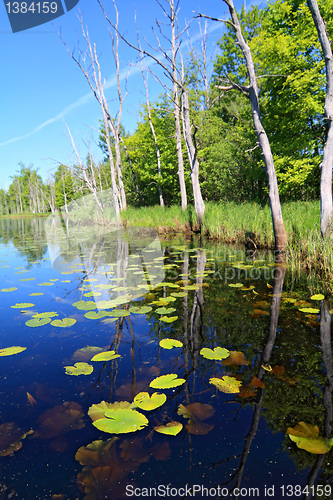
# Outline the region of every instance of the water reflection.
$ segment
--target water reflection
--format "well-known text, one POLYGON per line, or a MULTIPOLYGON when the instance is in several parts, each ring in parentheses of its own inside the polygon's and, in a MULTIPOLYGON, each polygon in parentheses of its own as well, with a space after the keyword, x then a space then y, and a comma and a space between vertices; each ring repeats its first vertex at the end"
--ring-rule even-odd
MULTIPOLYGON (((333 381, 330 304, 322 300, 319 314, 299 311, 315 306, 311 299, 312 291, 305 289, 295 290, 284 261, 275 263, 266 255, 256 254, 254 261, 236 249, 206 244, 202 247, 182 242, 160 242, 155 234, 126 228, 72 230, 69 223, 52 217, 44 228, 40 226, 40 248, 47 248, 43 237, 47 238, 51 261, 42 261, 30 270, 35 282, 21 283, 15 269, 27 264, 27 257, 23 250, 28 238, 33 238, 39 226, 22 226, 5 229, 23 253, 8 256, 2 286, 8 288, 14 285, 18 292, 1 292, 3 319, 0 348, 16 344, 28 347, 21 355, 2 358, 1 373, 3 384, 0 405, 4 423, 15 422, 23 431, 34 430, 23 442, 21 449, 3 463, 3 481, 14 488, 21 498, 47 498, 56 493, 69 498, 121 498, 127 485, 142 487, 170 483, 175 487, 201 482, 206 487, 226 486, 236 500, 235 488, 275 486, 277 492, 282 484, 315 485, 322 481, 331 481, 331 452, 317 456, 299 448, 285 434, 287 429, 304 420, 320 428, 320 435, 330 438, 332 430, 332 391, 333 381), (145 414, 150 424, 139 432, 115 436, 97 430, 87 413, 93 404, 126 401, 130 404, 140 391, 153 393, 150 383, 156 377, 171 373, 186 380, 182 386, 164 390, 168 401, 162 406, 145 414), (29 329, 27 318, 46 311, 54 311, 61 317, 75 318, 77 322, 68 328, 58 328, 51 324, 29 329), (217 390, 210 382, 211 378, 233 377, 241 386, 240 392, 226 393, 217 390), (63 367, 79 361, 95 365, 90 376, 69 377, 63 367), (183 429, 178 436, 161 436, 153 428, 172 421, 183 423, 183 429), (213 349, 218 346, 230 350, 230 359, 206 359, 200 352, 203 347, 213 349), (92 363, 94 353, 113 350, 122 357, 111 361, 92 363), (66 480, 61 474, 41 489, 46 465, 54 471, 66 469, 66 480), (13 479, 26 470, 33 488, 27 496, 23 484, 13 479), (182 342, 183 348, 163 349, 158 343, 168 337, 182 342), (85 426, 74 430, 68 424, 76 411, 85 426), (33 307, 20 310, 11 308, 17 302, 35 301, 33 307), (30 300, 29 292, 43 290, 45 295, 30 300), (40 428, 50 415, 50 434, 40 428), (50 289, 38 288, 49 278, 50 289), (27 401, 27 391, 37 403, 27 401), (64 422, 63 428, 57 427, 55 420, 64 422)), ((9 250, 2 244, 1 253, 9 250)))

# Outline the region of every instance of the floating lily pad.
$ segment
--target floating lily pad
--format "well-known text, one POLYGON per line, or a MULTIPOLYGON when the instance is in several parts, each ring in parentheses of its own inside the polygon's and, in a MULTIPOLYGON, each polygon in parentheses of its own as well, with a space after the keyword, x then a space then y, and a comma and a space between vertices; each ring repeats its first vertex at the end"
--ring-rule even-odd
POLYGON ((73 306, 80 310, 92 310, 97 308, 97 304, 93 301, 87 301, 81 300, 74 303, 73 302, 73 306))
POLYGON ((200 350, 200 354, 207 359, 215 360, 219 360, 226 359, 229 355, 230 351, 224 348, 220 347, 215 347, 213 350, 209 348, 203 348, 200 350))
POLYGON ((240 391, 241 381, 239 381, 235 378, 233 377, 225 376, 221 378, 211 378, 208 382, 214 385, 221 391, 225 393, 239 393, 240 391))
POLYGON ((159 320, 167 323, 171 323, 177 320, 178 318, 178 316, 169 317, 167 316, 162 316, 159 320))
POLYGON ((72 318, 64 318, 61 320, 53 320, 51 323, 52 326, 59 327, 69 327, 75 324, 76 323, 76 319, 72 318))
POLYGON ((115 353, 115 351, 111 350, 113 351, 109 351, 101 352, 97 354, 92 358, 91 357, 91 361, 107 361, 115 359, 121 357, 120 355, 115 353))
POLYGON ((35 318, 50 318, 58 316, 58 313, 54 311, 50 311, 52 312, 47 312, 37 313, 34 315, 32 316, 35 318))
POLYGON ((188 295, 186 291, 182 292, 175 292, 171 293, 172 296, 178 298, 184 297, 188 295))
POLYGON ((145 314, 151 311, 152 311, 152 307, 148 306, 144 306, 140 307, 133 306, 128 310, 132 313, 137 314, 145 314))
POLYGON ((300 308, 299 311, 310 314, 319 314, 320 312, 320 310, 316 308, 300 308))
POLYGON ((154 427, 155 431, 163 434, 176 436, 181 430, 182 430, 183 426, 180 422, 174 421, 172 421, 165 425, 161 425, 154 427))
POLYGON ((193 290, 197 290, 201 288, 197 285, 186 285, 181 288, 184 290, 190 291, 193 290))
POLYGON ((16 354, 22 352, 27 349, 26 347, 14 346, 10 347, 0 349, 0 356, 8 356, 16 354))
POLYGON ((51 318, 47 317, 43 318, 34 318, 27 321, 26 321, 25 325, 29 327, 36 327, 43 326, 51 322, 51 318))
POLYGON ((173 312, 177 310, 174 308, 170 308, 162 307, 157 309, 154 311, 158 314, 165 315, 173 312))
POLYGON ((229 356, 221 363, 224 365, 231 365, 235 366, 244 365, 248 365, 250 361, 247 361, 243 352, 237 351, 229 351, 229 356))
POLYGON ((32 303, 16 303, 15 305, 11 306, 11 308, 15 308, 24 309, 28 308, 33 307, 36 305, 32 303))
POLYGON ((123 409, 119 408, 117 409, 109 409, 105 411, 104 418, 99 419, 94 421, 93 424, 96 428, 104 432, 116 434, 123 433, 127 433, 134 432, 143 428, 149 424, 148 419, 144 415, 137 411, 132 409, 127 408, 123 409))
POLYGON ((107 312, 103 311, 99 311, 97 312, 93 311, 89 311, 84 315, 87 319, 90 319, 94 320, 103 318, 107 316, 107 312))
POLYGON ((75 366, 65 366, 64 369, 66 370, 66 374, 78 376, 79 375, 88 375, 92 373, 93 371, 93 366, 88 364, 89 363, 82 362, 78 362, 73 365, 75 366))
POLYGON ((165 286, 171 288, 179 288, 179 285, 171 282, 162 282, 158 284, 158 287, 163 286, 165 286))
POLYGON ((3 457, 11 455, 16 451, 22 448, 22 444, 21 440, 25 438, 29 434, 33 434, 33 430, 25 433, 13 422, 8 422, 0 425, 0 456, 3 457))
POLYGON ((315 300, 320 301, 324 299, 326 297, 322 294, 316 294, 311 296, 311 300, 315 300))
POLYGON ((153 393, 150 397, 149 393, 145 392, 140 392, 140 393, 136 395, 133 401, 133 402, 136 406, 142 410, 150 411, 155 409, 161 406, 165 403, 167 398, 165 394, 153 393))
POLYGON ((127 310, 121 309, 118 309, 114 310, 107 315, 118 318, 121 317, 126 317, 130 315, 130 312, 127 310))
POLYGON ((53 286, 54 284, 55 283, 47 282, 43 282, 45 283, 40 283, 37 285, 42 286, 53 286))
POLYGON ((89 293, 85 293, 84 296, 87 297, 98 297, 102 295, 102 293, 100 292, 87 292, 89 293))
POLYGON ((167 349, 171 349, 174 347, 181 347, 183 346, 182 342, 181 342, 178 340, 167 338, 166 339, 162 339, 159 343, 159 345, 163 348, 167 349))
POLYGON ((229 287, 236 288, 242 288, 244 285, 241 283, 232 283, 228 285, 229 287))
POLYGON ((126 401, 121 401, 113 403, 109 403, 104 401, 99 402, 101 403, 95 404, 94 404, 89 408, 88 413, 89 417, 91 418, 93 422, 100 419, 104 417, 106 411, 110 409, 121 409, 130 408, 131 405, 132 404, 126 401))
POLYGON ((40 293, 36 292, 34 293, 30 293, 29 296, 41 296, 45 294, 42 292, 38 292, 40 293))
POLYGON ((165 389, 177 387, 185 383, 185 379, 179 378, 178 378, 177 374, 168 374, 156 378, 150 383, 150 387, 154 388, 155 389, 165 389))
POLYGON ((289 427, 286 432, 289 436, 292 441, 295 442, 298 448, 303 449, 313 454, 326 454, 331 448, 333 444, 333 439, 324 438, 319 436, 319 428, 315 425, 309 424, 304 422, 300 422, 293 428, 289 427))
POLYGON ((9 288, 5 288, 1 289, 1 292, 11 292, 17 290, 17 289, 16 287, 13 287, 9 288))

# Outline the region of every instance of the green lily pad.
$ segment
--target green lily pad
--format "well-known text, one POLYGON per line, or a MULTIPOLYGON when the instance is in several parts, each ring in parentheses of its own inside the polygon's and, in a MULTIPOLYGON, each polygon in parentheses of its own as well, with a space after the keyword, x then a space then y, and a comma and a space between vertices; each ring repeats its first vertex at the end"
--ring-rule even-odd
POLYGON ((144 306, 140 307, 133 306, 129 309, 130 313, 137 314, 145 314, 151 311, 152 311, 152 307, 148 306, 144 306))
POLYGON ((183 426, 180 422, 174 421, 172 421, 165 425, 162 425, 154 427, 155 431, 163 434, 176 436, 181 430, 182 430, 183 426))
POLYGON ((235 378, 233 377, 225 376, 221 378, 210 378, 209 382, 217 387, 217 389, 225 393, 239 393, 240 391, 241 381, 239 381, 235 378))
POLYGON ((184 297, 188 295, 187 292, 183 291, 185 292, 175 292, 171 293, 171 296, 178 298, 184 297))
POLYGON ((86 311, 95 309, 97 308, 97 304, 93 301, 87 301, 81 300, 74 303, 73 302, 73 306, 80 310, 86 310, 86 311))
POLYGON ((158 314, 164 315, 167 314, 171 313, 177 310, 174 308, 161 307, 157 309, 154 311, 158 314))
POLYGON ((326 297, 322 294, 317 294, 313 295, 311 297, 310 296, 311 300, 316 300, 320 301, 324 299, 326 297))
POLYGON ((53 286, 54 283, 48 282, 43 282, 45 283, 40 283, 37 285, 42 286, 53 286))
POLYGON ((244 285, 240 283, 232 284, 234 283, 230 284, 227 286, 234 288, 240 288, 244 286, 244 285))
POLYGON ((37 327, 45 325, 51 322, 51 318, 47 317, 43 318, 36 318, 26 321, 25 325, 29 327, 37 327))
POLYGON ((61 320, 53 320, 51 323, 52 326, 59 327, 69 327, 75 324, 76 323, 76 319, 72 318, 64 318, 61 320))
POLYGON ((123 409, 119 408, 117 409, 109 409, 105 411, 104 418, 99 419, 94 421, 93 424, 96 428, 104 432, 116 434, 123 433, 127 433, 134 432, 143 428, 149 424, 148 419, 144 415, 137 411, 132 409, 127 408, 123 409))
POLYGON ((99 404, 94 404, 89 408, 88 413, 89 417, 91 418, 93 422, 104 417, 106 411, 110 409, 121 409, 130 408, 132 404, 126 401, 122 401, 111 403, 106 402, 102 400, 99 404))
POLYGON ((10 347, 0 349, 0 356, 8 356, 16 354, 22 352, 27 349, 26 347, 14 346, 10 347))
POLYGON ((333 439, 325 438, 319 436, 319 430, 318 426, 304 422, 300 422, 293 428, 289 427, 286 432, 289 436, 292 441, 295 442, 298 448, 303 449, 310 453, 315 454, 326 454, 331 448, 333 444, 333 439))
POLYGON ((29 296, 41 296, 45 294, 42 292, 36 292, 34 293, 30 293, 29 296))
POLYGON ((310 314, 319 314, 320 312, 320 310, 316 308, 300 308, 299 311, 310 314))
POLYGON ((75 376, 82 375, 88 375, 92 373, 93 371, 93 366, 88 364, 89 363, 82 362, 78 362, 73 365, 75 366, 65 366, 64 369, 66 370, 66 374, 75 376))
POLYGON ((35 318, 49 318, 58 316, 58 313, 53 311, 49 312, 37 313, 36 314, 32 316, 35 318))
POLYGON ((1 289, 1 292, 11 292, 17 290, 17 289, 16 287, 13 287, 9 288, 5 288, 1 289))
POLYGON ((169 317, 167 316, 162 316, 159 320, 167 323, 171 323, 177 320, 178 318, 178 316, 169 317))
POLYGON ((160 346, 165 349, 171 349, 174 347, 181 347, 183 346, 182 342, 181 342, 178 340, 167 338, 166 339, 162 339, 159 343, 160 346))
POLYGON ((150 383, 150 387, 154 388, 155 389, 167 389, 177 387, 185 383, 185 379, 179 378, 178 378, 177 374, 169 374, 161 376, 160 376, 156 378, 150 383))
POLYGON ((179 285, 171 282, 162 282, 158 284, 158 287, 165 286, 171 288, 179 288, 179 285))
POLYGON ((89 293, 85 293, 84 296, 87 297, 98 297, 102 295, 102 293, 100 292, 87 292, 89 293))
POLYGON ((224 348, 220 347, 215 347, 213 350, 209 348, 201 348, 200 353, 204 358, 212 360, 219 360, 226 359, 229 355, 230 351, 224 348))
POLYGON ((15 305, 11 306, 11 308, 15 308, 24 309, 28 308, 33 307, 36 305, 32 303, 16 303, 15 305))
POLYGON ((186 285, 181 288, 184 290, 190 291, 193 290, 197 290, 201 288, 197 285, 186 285))
POLYGON ((120 355, 115 353, 115 351, 111 350, 113 351, 109 351, 101 352, 95 355, 91 360, 92 361, 107 361, 115 359, 121 357, 120 355))
POLYGON ((116 309, 108 313, 108 316, 119 318, 120 317, 126 317, 130 315, 130 312, 128 310, 120 309, 116 309))
POLYGON ((149 393, 145 392, 140 392, 140 393, 136 395, 133 401, 134 405, 142 410, 150 411, 155 409, 161 406, 165 403, 167 398, 165 394, 160 394, 156 392, 154 393, 150 396, 149 393))
POLYGON ((90 319, 94 320, 103 318, 107 316, 107 312, 105 311, 97 311, 99 312, 92 311, 88 311, 84 316, 88 319, 90 319))

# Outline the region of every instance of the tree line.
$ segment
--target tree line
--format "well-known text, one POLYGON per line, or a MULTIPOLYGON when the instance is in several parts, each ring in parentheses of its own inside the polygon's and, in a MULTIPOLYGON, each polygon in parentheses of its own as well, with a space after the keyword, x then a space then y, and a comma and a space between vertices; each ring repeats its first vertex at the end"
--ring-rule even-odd
POLYGON ((190 32, 197 20, 181 29, 178 17, 179 1, 165 0, 159 4, 167 21, 162 24, 156 21, 156 46, 142 45, 139 29, 135 40, 123 36, 115 1, 112 15, 105 10, 98 0, 111 36, 113 61, 117 77, 117 112, 112 114, 104 92, 103 66, 98 57, 98 51, 81 19, 81 31, 87 49, 74 52, 63 42, 69 53, 82 72, 101 108, 100 143, 105 158, 96 164, 89 151, 84 161, 80 158, 73 140, 77 161, 74 165, 60 165, 49 179, 43 181, 32 166, 21 165, 7 192, 0 190, 0 209, 2 214, 53 211, 84 194, 94 194, 112 188, 117 215, 128 206, 143 206, 180 204, 184 210, 188 203, 194 204, 199 222, 204 217, 205 201, 253 201, 264 204, 276 202, 276 193, 283 201, 321 199, 322 209, 328 213, 328 219, 322 229, 323 235, 330 226, 332 207, 325 208, 325 203, 332 203, 332 148, 325 147, 333 133, 331 126, 330 82, 332 59, 328 41, 333 37, 333 0, 319 1, 319 10, 316 0, 272 0, 264 9, 254 6, 237 14, 231 0, 224 0, 230 11, 230 20, 211 19, 224 22, 226 28, 216 47, 216 56, 208 53, 207 15, 197 14, 201 36, 200 40, 192 43, 190 32), (138 55, 146 96, 135 131, 130 134, 121 120, 126 94, 120 82, 119 43, 127 44, 138 55), (148 73, 145 62, 148 58, 156 64, 149 70, 161 85, 161 96, 155 101, 150 100, 148 73))

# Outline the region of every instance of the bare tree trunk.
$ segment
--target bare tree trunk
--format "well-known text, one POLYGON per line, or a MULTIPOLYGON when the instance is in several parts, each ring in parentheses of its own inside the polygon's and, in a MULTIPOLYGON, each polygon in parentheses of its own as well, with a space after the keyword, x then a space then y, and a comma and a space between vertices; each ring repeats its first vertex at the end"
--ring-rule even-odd
POLYGON ((188 153, 191 172, 191 178, 193 193, 195 209, 199 225, 200 226, 202 225, 205 209, 205 205, 202 196, 199 179, 199 162, 197 157, 197 153, 195 145, 192 139, 191 130, 190 114, 188 96, 188 92, 184 89, 182 92, 182 111, 183 133, 188 153))
POLYGON ((321 165, 321 181, 320 188, 321 210, 321 231, 323 238, 330 236, 333 230, 332 224, 333 218, 332 189, 332 175, 333 153, 333 127, 332 123, 333 117, 333 56, 330 41, 326 29, 325 23, 321 15, 318 7, 317 0, 308 0, 307 2, 312 15, 325 60, 326 80, 325 117, 327 121, 328 132, 321 165))
MULTIPOLYGON (((84 27, 81 18, 81 26, 82 32, 87 44, 87 51, 90 62, 90 68, 85 63, 85 54, 83 57, 83 64, 70 50, 59 33, 59 36, 66 48, 66 49, 83 73, 96 99, 101 106, 105 131, 105 137, 109 156, 113 197, 117 222, 120 222, 120 210, 126 209, 126 197, 122 178, 119 142, 119 131, 120 121, 123 99, 119 93, 119 105, 118 124, 116 125, 109 112, 107 101, 105 97, 104 90, 105 82, 102 78, 101 68, 99 62, 97 54, 96 45, 91 43, 88 32, 84 27), (116 153, 116 163, 114 160, 110 138, 110 129, 113 135, 116 153)), ((116 49, 117 58, 115 58, 118 82, 118 93, 119 91, 119 57, 116 49)))
POLYGON ((172 72, 173 94, 175 129, 176 147, 177 151, 178 169, 178 174, 180 187, 181 205, 183 212, 187 207, 187 197, 185 180, 183 156, 182 151, 182 139, 180 119, 180 110, 178 90, 179 88, 177 73, 177 51, 176 34, 176 14, 174 0, 168 0, 170 11, 169 17, 171 28, 171 41, 172 63, 172 72))
POLYGON ((122 176, 121 165, 121 151, 119 138, 120 136, 120 127, 122 115, 123 103, 124 99, 121 92, 120 79, 119 50, 119 42, 118 27, 119 17, 117 8, 114 0, 113 2, 116 15, 116 21, 115 40, 110 30, 110 35, 112 39, 112 47, 115 64, 116 68, 117 84, 118 98, 119 105, 117 121, 112 120, 109 114, 109 122, 114 139, 114 144, 116 155, 116 167, 118 178, 119 188, 121 200, 121 209, 126 210, 127 206, 125 190, 122 176))
POLYGON ((235 88, 242 91, 249 99, 251 104, 253 120, 259 144, 261 148, 264 160, 266 173, 268 181, 269 196, 275 241, 275 249, 278 251, 283 251, 287 244, 287 236, 284 224, 279 195, 278 186, 274 163, 269 141, 268 137, 261 121, 258 94, 258 88, 254 65, 251 52, 249 47, 246 43, 242 33, 241 28, 237 14, 233 4, 233 0, 223 0, 227 5, 232 19, 232 23, 237 39, 239 45, 243 53, 246 63, 249 81, 248 87, 231 83, 228 89, 235 88))

